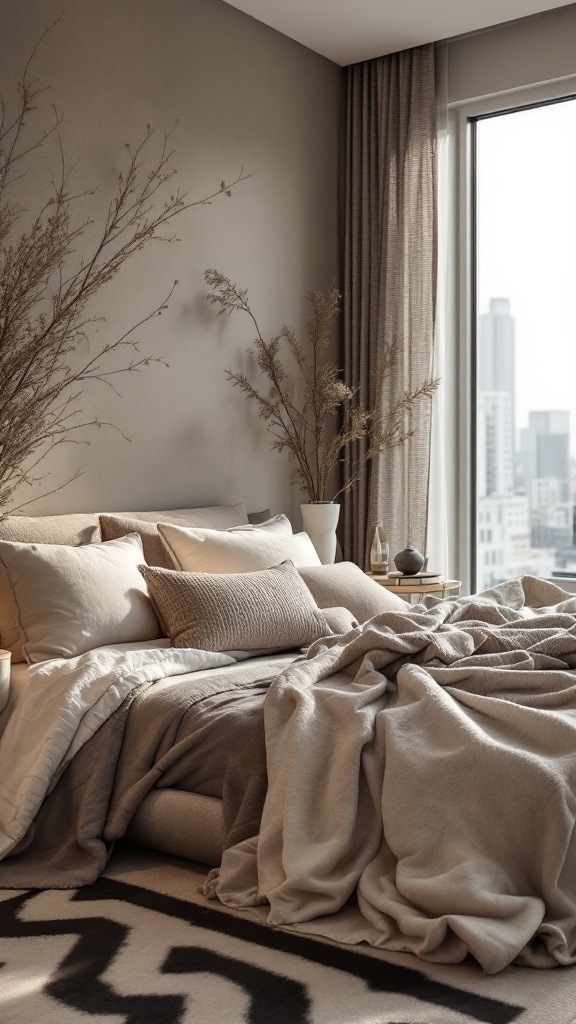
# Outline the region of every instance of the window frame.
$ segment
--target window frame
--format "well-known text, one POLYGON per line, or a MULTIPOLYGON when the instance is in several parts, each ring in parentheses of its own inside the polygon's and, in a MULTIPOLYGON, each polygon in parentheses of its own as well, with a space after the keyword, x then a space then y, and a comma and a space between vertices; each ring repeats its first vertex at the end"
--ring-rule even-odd
MULTIPOLYGON (((456 426, 454 443, 447 440, 446 463, 453 468, 448 478, 460 483, 447 503, 450 508, 449 519, 456 524, 455 535, 458 539, 451 557, 455 559, 457 575, 462 582, 462 593, 473 593, 476 588, 476 531, 475 527, 476 491, 476 337, 477 315, 475 282, 476 278, 475 167, 475 125, 480 118, 552 103, 576 97, 576 74, 564 78, 448 104, 446 108, 446 133, 448 146, 447 177, 448 206, 446 215, 453 228, 448 234, 448 244, 454 250, 445 257, 453 265, 448 267, 448 291, 454 298, 447 306, 447 322, 445 326, 446 359, 455 366, 453 402, 449 402, 448 420, 456 426)), ((576 577, 560 581, 562 588, 576 593, 576 577)))

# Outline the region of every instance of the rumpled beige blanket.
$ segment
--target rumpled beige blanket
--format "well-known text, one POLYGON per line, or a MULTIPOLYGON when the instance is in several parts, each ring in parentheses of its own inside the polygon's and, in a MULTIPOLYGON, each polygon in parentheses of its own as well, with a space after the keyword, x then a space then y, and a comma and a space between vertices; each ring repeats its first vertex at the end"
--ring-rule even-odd
POLYGON ((268 788, 259 836, 226 850, 220 870, 211 874, 206 891, 234 908, 269 903, 268 922, 355 943, 363 941, 388 949, 410 951, 427 961, 455 963, 472 953, 487 973, 498 972, 512 962, 547 968, 576 961, 576 712, 576 598, 543 581, 524 576, 477 597, 443 601, 428 597, 424 606, 379 616, 331 645, 321 641, 309 657, 280 673, 265 701, 268 788))

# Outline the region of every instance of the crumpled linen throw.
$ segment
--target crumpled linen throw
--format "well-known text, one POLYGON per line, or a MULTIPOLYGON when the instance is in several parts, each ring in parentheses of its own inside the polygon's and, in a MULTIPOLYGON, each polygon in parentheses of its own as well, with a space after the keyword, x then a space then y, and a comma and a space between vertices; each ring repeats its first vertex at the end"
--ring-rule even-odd
POLYGON ((429 596, 420 606, 380 615, 344 636, 315 644, 307 659, 286 668, 271 686, 265 704, 268 787, 259 835, 225 851, 221 867, 210 874, 205 890, 233 908, 269 904, 268 923, 351 943, 366 942, 386 949, 408 951, 427 961, 455 964, 471 953, 489 974, 500 971, 512 962, 544 968, 576 963, 576 673, 576 598, 544 581, 524 576, 476 597, 442 601, 429 596))

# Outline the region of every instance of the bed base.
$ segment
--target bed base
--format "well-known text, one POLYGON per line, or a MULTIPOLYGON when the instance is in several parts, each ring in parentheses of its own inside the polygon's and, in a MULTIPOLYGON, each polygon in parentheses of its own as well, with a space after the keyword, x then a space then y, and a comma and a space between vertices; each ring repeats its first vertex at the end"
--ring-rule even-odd
POLYGON ((173 855, 193 860, 214 867, 220 864, 224 831, 222 801, 216 798, 174 789, 153 789, 143 801, 131 822, 126 833, 127 838, 140 845, 173 855))

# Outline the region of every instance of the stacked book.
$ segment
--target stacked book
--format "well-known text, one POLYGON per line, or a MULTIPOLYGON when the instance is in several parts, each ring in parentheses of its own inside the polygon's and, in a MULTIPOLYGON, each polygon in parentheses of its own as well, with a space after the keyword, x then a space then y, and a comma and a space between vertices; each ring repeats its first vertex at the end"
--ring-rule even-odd
POLYGON ((385 585, 391 587, 416 586, 423 585, 442 584, 444 581, 442 573, 431 571, 422 571, 412 574, 406 574, 396 571, 390 571, 387 575, 387 580, 385 585))

